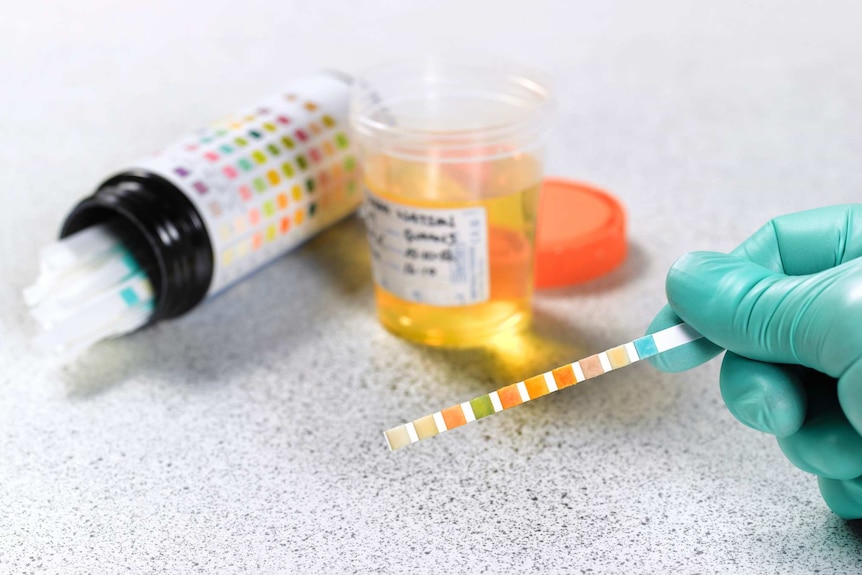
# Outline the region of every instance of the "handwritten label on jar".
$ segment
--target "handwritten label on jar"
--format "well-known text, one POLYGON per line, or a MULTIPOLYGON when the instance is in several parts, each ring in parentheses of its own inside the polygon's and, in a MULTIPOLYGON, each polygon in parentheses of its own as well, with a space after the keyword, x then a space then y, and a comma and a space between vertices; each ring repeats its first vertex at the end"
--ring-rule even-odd
POLYGON ((488 301, 489 295, 488 237, 485 208, 478 206, 456 209, 440 209, 402 205, 382 199, 366 189, 366 199, 363 209, 372 257, 372 266, 375 284, 405 300, 435 306, 464 306, 488 301))

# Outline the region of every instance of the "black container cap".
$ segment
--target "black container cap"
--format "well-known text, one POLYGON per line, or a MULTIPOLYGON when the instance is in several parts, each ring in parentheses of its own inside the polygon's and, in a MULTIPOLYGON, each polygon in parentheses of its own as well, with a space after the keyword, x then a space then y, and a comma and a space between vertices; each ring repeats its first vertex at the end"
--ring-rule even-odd
POLYGON ((207 294, 214 272, 212 245, 203 221, 193 204, 180 190, 164 178, 143 170, 131 170, 117 175, 104 182, 94 194, 81 201, 66 218, 59 237, 66 237, 95 224, 116 222, 123 242, 146 272, 153 286, 155 297, 155 307, 148 323, 181 315, 196 306, 207 294))

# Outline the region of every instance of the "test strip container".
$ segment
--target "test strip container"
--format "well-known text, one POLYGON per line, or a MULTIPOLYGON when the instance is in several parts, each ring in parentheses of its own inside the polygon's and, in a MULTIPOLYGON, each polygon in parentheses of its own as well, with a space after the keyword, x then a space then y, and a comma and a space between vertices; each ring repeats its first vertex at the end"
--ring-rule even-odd
POLYGON ((353 212, 361 200, 358 167, 348 132, 349 78, 337 72, 327 72, 293 80, 281 91, 184 138, 156 154, 107 179, 90 195, 75 206, 61 227, 60 242, 43 250, 41 277, 24 295, 48 335, 43 341, 49 349, 76 346, 182 314, 353 212), (97 317, 100 309, 104 318, 85 335, 74 327, 84 319, 97 317), (106 313, 110 305, 93 301, 103 297, 119 310, 125 304, 125 313, 106 313), (133 277, 141 279, 129 290, 125 284, 133 277))

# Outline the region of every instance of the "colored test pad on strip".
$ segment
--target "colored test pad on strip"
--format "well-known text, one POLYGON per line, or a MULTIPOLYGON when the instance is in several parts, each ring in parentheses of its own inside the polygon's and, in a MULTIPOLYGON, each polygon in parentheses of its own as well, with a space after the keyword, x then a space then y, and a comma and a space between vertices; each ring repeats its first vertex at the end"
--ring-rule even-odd
POLYGON ((389 447, 393 451, 460 426, 570 386, 699 339, 703 336, 686 324, 682 323, 552 370, 434 413, 385 431, 384 435, 389 447))

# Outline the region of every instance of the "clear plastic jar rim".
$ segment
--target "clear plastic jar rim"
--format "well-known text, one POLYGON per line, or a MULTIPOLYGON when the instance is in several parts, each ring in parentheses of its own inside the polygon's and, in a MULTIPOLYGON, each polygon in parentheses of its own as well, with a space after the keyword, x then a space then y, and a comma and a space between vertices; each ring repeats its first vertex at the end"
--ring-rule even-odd
MULTIPOLYGON (((402 155, 421 154, 429 148, 444 151, 458 151, 505 144, 510 154, 538 146, 548 131, 555 106, 549 77, 543 72, 504 60, 471 60, 444 58, 433 56, 420 60, 396 60, 376 66, 358 75, 353 82, 350 106, 351 124, 360 138, 376 141, 381 147, 398 146, 402 155), (474 69, 480 72, 495 75, 500 85, 507 84, 529 99, 528 112, 523 117, 476 128, 452 129, 443 131, 401 126, 384 120, 386 108, 398 100, 380 95, 387 82, 410 86, 432 88, 451 69, 474 69)), ((495 99, 503 101, 517 97, 499 93, 495 99)), ((489 95, 473 91, 473 96, 489 95)))

